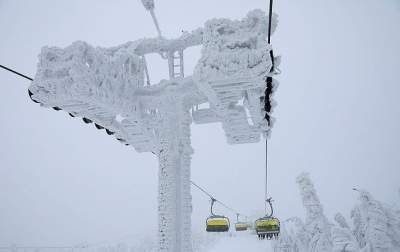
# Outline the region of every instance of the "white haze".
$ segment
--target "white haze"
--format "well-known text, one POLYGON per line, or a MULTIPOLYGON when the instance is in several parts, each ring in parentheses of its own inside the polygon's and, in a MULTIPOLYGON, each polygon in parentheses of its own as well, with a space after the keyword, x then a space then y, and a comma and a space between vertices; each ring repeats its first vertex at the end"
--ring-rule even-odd
MULTIPOLYGON (((338 211, 348 214, 357 196, 352 192, 351 187, 363 188, 371 192, 377 199, 394 205, 400 183, 400 110, 398 69, 400 65, 400 2, 396 0, 298 1, 281 0, 275 2, 280 21, 277 32, 273 38, 275 53, 283 55, 282 74, 277 77, 281 83, 275 98, 279 102, 274 114, 277 119, 269 147, 270 192, 275 201, 277 215, 283 219, 304 214, 295 178, 302 171, 310 172, 327 216, 331 217, 338 211)), ((0 79, 2 90, 0 98, 0 245, 74 245, 80 243, 110 242, 157 234, 157 161, 151 153, 140 154, 91 126, 71 118, 65 113, 41 108, 30 101, 27 95, 28 81, 1 70, 0 79)), ((71 0, 67 1, 33 0, 0 0, 0 63, 34 77, 38 55, 42 46, 66 46, 76 40, 83 40, 95 45, 108 47, 143 37, 152 37, 156 35, 151 19, 138 0, 71 0)), ((264 144, 227 146, 220 124, 192 126, 192 141, 195 151, 192 164, 192 179, 210 190, 216 197, 242 212, 249 214, 262 211, 264 187, 264 144)), ((178 37, 182 30, 191 30, 203 25, 206 20, 215 17, 241 18, 252 8, 266 8, 266 0, 202 0, 156 1, 156 9, 165 37, 178 37)), ((193 188, 193 230, 202 229, 209 209, 208 199, 193 188)), ((167 65, 155 55, 149 59, 152 81, 167 77, 167 65)), ((186 74, 190 74, 200 54, 198 48, 186 52, 186 74)), ((219 208, 215 211, 223 213, 224 209, 219 208)))

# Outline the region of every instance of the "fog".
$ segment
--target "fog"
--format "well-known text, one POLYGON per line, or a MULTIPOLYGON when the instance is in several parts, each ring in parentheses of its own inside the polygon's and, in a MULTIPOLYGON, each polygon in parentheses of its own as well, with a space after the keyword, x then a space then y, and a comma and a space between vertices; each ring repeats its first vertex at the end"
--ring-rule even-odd
MULTIPOLYGON (((275 200, 276 213, 281 219, 304 215, 295 179, 298 174, 305 171, 311 174, 326 213, 331 218, 338 210, 347 216, 357 197, 351 189, 355 187, 369 190, 376 198, 391 204, 398 204, 397 192, 400 187, 400 87, 399 83, 400 51, 400 2, 396 0, 375 1, 371 0, 339 0, 311 1, 280 0, 275 2, 275 12, 279 14, 279 26, 272 39, 276 54, 282 55, 280 85, 275 97, 278 105, 273 113, 277 120, 269 143, 270 193, 275 200)), ((77 119, 70 118, 66 113, 42 108, 30 100, 27 94, 28 81, 0 69, 1 98, 0 105, 0 246, 17 245, 70 245, 123 240, 157 234, 157 186, 158 162, 152 153, 137 153, 133 148, 122 145, 112 137, 77 119)), ((64 47, 77 40, 82 40, 96 46, 108 47, 145 37, 155 37, 156 33, 149 15, 138 0, 76 0, 62 1, 40 0, 0 0, 0 64, 14 68, 30 76, 34 76, 41 47, 46 45, 64 47)), ((192 125, 192 144, 195 151, 192 161, 192 179, 209 190, 218 199, 245 214, 263 213, 265 149, 264 143, 231 146, 227 144, 221 125, 217 124, 192 125)), ((254 8, 266 9, 267 1, 257 0, 178 0, 156 1, 156 11, 164 36, 171 38, 180 36, 182 30, 193 30, 203 25, 206 20, 216 17, 241 18, 254 8)), ((193 188, 193 231, 202 229, 209 210, 209 199, 193 188)), ((148 58, 152 82, 167 77, 167 63, 154 55, 148 58)), ((185 64, 186 75, 190 75, 200 54, 200 47, 186 51, 185 64)), ((235 216, 219 207, 215 212, 235 216)))

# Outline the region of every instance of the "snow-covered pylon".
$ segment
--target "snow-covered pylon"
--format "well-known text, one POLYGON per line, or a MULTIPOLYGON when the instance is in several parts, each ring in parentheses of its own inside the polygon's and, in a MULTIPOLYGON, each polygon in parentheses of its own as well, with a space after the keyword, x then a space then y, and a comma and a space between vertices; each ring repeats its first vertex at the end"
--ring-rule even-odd
POLYGON ((177 102, 172 96, 168 104, 164 104, 165 108, 163 112, 163 118, 159 121, 165 130, 159 132, 161 148, 159 152, 159 195, 158 199, 159 205, 159 252, 168 252, 175 251, 180 252, 191 251, 191 214, 192 208, 191 204, 190 183, 190 165, 192 150, 190 143, 190 129, 191 119, 189 111, 190 106, 183 101, 177 102))
MULTIPOLYGON (((265 13, 259 10, 251 11, 243 20, 214 19, 206 23, 205 27, 189 32, 184 32, 181 37, 174 39, 162 38, 154 12, 154 2, 150 0, 142 0, 143 6, 152 13, 159 34, 157 38, 142 39, 110 48, 93 47, 84 42, 78 41, 65 48, 44 47, 39 57, 38 70, 28 92, 32 100, 46 107, 67 112, 71 117, 80 118, 87 124, 93 123, 97 129, 103 130, 125 145, 132 146, 139 152, 153 152, 159 159, 159 252, 191 252, 191 225, 190 162, 193 151, 190 144, 190 122, 200 123, 221 122, 229 144, 233 144, 258 142, 263 134, 272 127, 263 123, 263 105, 260 100, 264 93, 265 85, 264 79, 273 64, 269 53, 272 48, 266 44, 267 20, 265 13), (155 52, 168 61, 170 79, 151 84, 147 75, 145 55, 155 52), (196 67, 194 75, 185 77, 183 65, 184 49, 203 44, 203 55, 196 67), (209 103, 208 109, 198 109, 199 104, 209 103), (145 75, 148 82, 145 86, 145 75)), ((277 21, 273 18, 272 30, 275 29, 277 21)))

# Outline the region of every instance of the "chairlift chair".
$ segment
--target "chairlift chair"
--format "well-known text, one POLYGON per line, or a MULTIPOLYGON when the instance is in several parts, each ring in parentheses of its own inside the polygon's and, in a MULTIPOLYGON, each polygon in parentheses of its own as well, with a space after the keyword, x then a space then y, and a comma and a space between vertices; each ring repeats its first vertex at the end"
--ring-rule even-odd
POLYGON ((238 232, 243 231, 247 231, 248 227, 248 224, 245 222, 240 222, 239 219, 239 215, 237 212, 237 220, 235 224, 235 230, 238 232))
POLYGON ((280 231, 280 222, 278 218, 273 217, 273 209, 271 201, 272 201, 270 197, 267 201, 268 202, 271 209, 271 213, 270 214, 256 220, 255 222, 255 226, 256 232, 259 238, 262 239, 268 238, 266 239, 278 238, 280 231))
POLYGON ((229 231, 230 226, 230 222, 228 218, 226 216, 220 215, 215 215, 213 212, 213 206, 216 201, 216 199, 212 198, 211 201, 211 215, 207 218, 206 223, 206 231, 209 232, 225 232, 229 231))

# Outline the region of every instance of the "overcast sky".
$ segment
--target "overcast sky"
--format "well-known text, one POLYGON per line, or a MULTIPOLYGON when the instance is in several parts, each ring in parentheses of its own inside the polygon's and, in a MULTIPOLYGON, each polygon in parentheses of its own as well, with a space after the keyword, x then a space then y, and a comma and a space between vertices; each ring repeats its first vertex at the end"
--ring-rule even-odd
MULTIPOLYGON (((400 183, 400 85, 399 81, 400 53, 400 2, 396 0, 301 0, 279 0, 275 4, 280 21, 273 42, 276 54, 282 54, 280 85, 275 97, 278 103, 274 114, 277 119, 270 144, 270 192, 275 201, 277 215, 283 219, 293 216, 305 216, 295 179, 302 170, 310 173, 329 219, 338 211, 348 215, 357 198, 351 187, 368 189, 377 199, 396 205, 400 183)), ((30 101, 27 95, 28 81, 0 70, 1 97, 0 103, 0 245, 67 245, 85 242, 112 241, 131 239, 141 233, 146 235, 157 234, 157 182, 158 164, 154 155, 136 153, 134 149, 120 144, 112 137, 77 119, 70 118, 66 113, 42 108, 30 101)), ((113 46, 144 37, 152 37, 156 35, 150 16, 146 13, 139 0, 73 0, 63 1, 41 0, 0 0, 0 63, 16 69, 31 76, 35 74, 38 55, 42 46, 66 46, 77 40, 83 40, 95 46, 113 46)), ((220 124, 192 125, 192 141, 195 151, 192 162, 192 178, 199 184, 206 187, 219 199, 242 212, 249 214, 263 210, 264 147, 263 143, 232 146, 228 145, 220 124)), ((164 35, 171 38, 179 36, 182 30, 191 30, 202 26, 206 20, 214 17, 241 18, 254 8, 266 8, 266 0, 169 0, 156 2, 156 10, 164 35)), ((193 188, 193 222, 195 231, 202 229, 209 210, 208 199, 193 188)), ((156 55, 149 57, 151 79, 156 81, 167 77, 167 64, 156 55)), ((199 56, 200 48, 189 49, 185 55, 186 75, 190 75, 199 56)), ((218 207, 217 212, 233 215, 218 207)))

